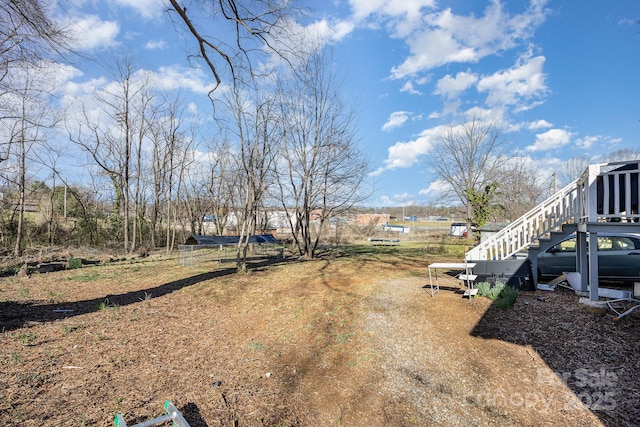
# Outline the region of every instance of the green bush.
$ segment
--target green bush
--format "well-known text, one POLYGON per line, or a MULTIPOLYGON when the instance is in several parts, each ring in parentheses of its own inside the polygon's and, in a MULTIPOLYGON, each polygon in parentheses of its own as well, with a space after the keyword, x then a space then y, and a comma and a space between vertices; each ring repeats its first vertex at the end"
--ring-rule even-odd
POLYGON ((494 301, 497 306, 501 309, 504 310, 513 306, 516 300, 518 293, 517 289, 513 287, 509 286, 505 286, 494 301))
POLYGON ((491 283, 487 282, 478 282, 476 286, 478 290, 478 295, 488 297, 491 287, 491 283))
POLYGON ((70 269, 74 269, 81 268, 82 266, 82 259, 80 258, 70 258, 68 262, 68 268, 70 269))
POLYGON ((477 285, 479 295, 489 298, 501 309, 506 309, 512 306, 515 302, 518 292, 516 288, 508 286, 501 282, 497 282, 493 285, 488 282, 479 282, 477 285))
POLYGON ((505 287, 505 284, 501 282, 497 282, 494 284, 487 282, 482 282, 477 284, 478 291, 479 295, 486 297, 494 301, 496 300, 505 287))

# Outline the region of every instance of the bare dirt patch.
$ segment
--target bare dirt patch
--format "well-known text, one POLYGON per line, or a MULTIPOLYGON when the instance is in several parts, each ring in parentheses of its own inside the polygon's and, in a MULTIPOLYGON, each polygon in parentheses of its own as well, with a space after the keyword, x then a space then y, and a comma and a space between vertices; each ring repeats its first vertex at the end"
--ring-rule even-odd
POLYGON ((0 426, 55 426, 112 425, 114 414, 123 413, 128 425, 161 415, 163 401, 171 399, 193 426, 272 426, 581 425, 638 425, 639 421, 638 312, 616 323, 610 314, 589 311, 579 306, 573 292, 522 293, 512 310, 500 311, 485 298, 463 299, 453 278, 445 278, 441 292, 433 299, 425 289, 426 265, 433 260, 397 249, 343 257, 336 256, 311 262, 290 262, 257 267, 245 275, 235 274, 228 264, 181 268, 174 259, 154 259, 22 277, 4 278, 0 284, 0 426))

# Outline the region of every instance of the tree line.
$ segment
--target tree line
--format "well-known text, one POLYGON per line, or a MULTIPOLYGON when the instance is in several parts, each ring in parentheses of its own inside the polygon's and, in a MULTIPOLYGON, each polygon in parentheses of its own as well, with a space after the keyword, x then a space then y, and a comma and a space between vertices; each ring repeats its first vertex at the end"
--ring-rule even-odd
MULTIPOLYGON (((286 14, 296 12, 275 1, 252 1, 250 9, 242 1, 201 1, 189 13, 178 1, 171 1, 167 10, 194 43, 195 55, 208 68, 215 83, 208 95, 215 114, 201 118, 189 112, 191 99, 166 89, 127 57, 114 58, 110 67, 112 82, 94 89, 93 96, 67 100, 63 106, 55 103, 51 83, 56 61, 65 49, 66 33, 47 18, 40 1, 30 0, 30 8, 15 10, 15 2, 3 0, 0 17, 5 25, 15 24, 14 34, 6 34, 1 48, 17 57, 5 67, 2 81, 3 156, 0 163, 3 192, 0 241, 18 257, 28 244, 111 245, 130 253, 142 248, 163 247, 169 252, 189 233, 201 233, 207 216, 214 218, 215 232, 222 235, 233 217, 236 233, 245 238, 268 227, 265 211, 278 209, 285 213, 297 252, 305 258, 313 258, 320 238, 313 228, 321 228, 331 216, 363 200, 362 184, 368 169, 365 156, 357 148, 353 107, 345 102, 327 51, 287 33, 286 14), (193 18, 209 7, 210 17, 228 25, 238 35, 238 44, 232 47, 201 35, 193 18), (91 177, 91 183, 73 183, 62 166, 72 151, 91 177), (267 55, 279 57, 278 72, 266 72, 255 65, 267 55), (33 200, 37 200, 42 219, 36 223, 26 211, 33 200), (51 143, 63 134, 64 144, 51 143), (286 47, 295 41, 295 50, 286 47)), ((246 269, 247 239, 241 239, 237 258, 239 271, 246 269)))

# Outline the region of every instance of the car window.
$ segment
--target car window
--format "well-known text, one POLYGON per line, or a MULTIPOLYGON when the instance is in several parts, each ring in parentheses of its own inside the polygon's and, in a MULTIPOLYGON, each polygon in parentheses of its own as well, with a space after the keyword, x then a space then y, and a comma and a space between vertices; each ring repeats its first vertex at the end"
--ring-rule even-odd
POLYGON ((615 250, 613 246, 613 237, 606 236, 604 237, 598 236, 597 240, 598 248, 599 251, 606 251, 615 250))
POLYGON ((569 239, 561 242, 556 245, 551 249, 556 252, 575 252, 576 250, 576 240, 574 237, 573 239, 569 239))
POLYGON ((621 236, 616 236, 611 238, 612 242, 612 250, 635 250, 635 244, 632 238, 621 236))

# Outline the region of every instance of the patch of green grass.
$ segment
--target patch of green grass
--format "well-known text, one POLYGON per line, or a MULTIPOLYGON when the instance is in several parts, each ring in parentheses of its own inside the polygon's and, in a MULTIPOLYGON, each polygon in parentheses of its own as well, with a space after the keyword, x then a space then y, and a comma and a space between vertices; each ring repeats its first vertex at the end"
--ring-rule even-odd
POLYGON ((62 292, 58 291, 47 290, 47 295, 50 299, 55 301, 59 301, 63 299, 63 295, 62 292))
POLYGON ((29 345, 33 343, 37 338, 37 336, 32 332, 23 332, 16 335, 16 337, 24 343, 24 344, 29 345))
POLYGON ((110 302, 108 299, 103 300, 98 306, 98 310, 101 311, 111 311, 112 320, 113 319, 117 319, 119 315, 120 311, 120 307, 118 304, 110 302))
POLYGON ((76 275, 70 277, 69 280, 73 281, 82 282, 89 282, 94 281, 100 279, 106 278, 106 276, 100 273, 100 272, 96 270, 92 270, 76 275))
POLYGON ((75 331, 80 330, 84 328, 84 326, 80 325, 63 325, 62 327, 62 331, 65 333, 71 333, 75 331))
POLYGON ((261 343, 257 341, 253 341, 253 339, 249 345, 248 344, 249 349, 253 351, 260 352, 266 349, 267 347, 266 345, 261 343))
POLYGON ((19 294, 21 298, 29 298, 30 293, 29 289, 23 288, 19 290, 19 294))
POLYGON ((347 332, 343 333, 337 333, 336 336, 336 341, 340 344, 347 344, 355 334, 352 332, 347 332))

